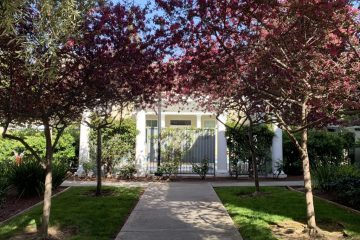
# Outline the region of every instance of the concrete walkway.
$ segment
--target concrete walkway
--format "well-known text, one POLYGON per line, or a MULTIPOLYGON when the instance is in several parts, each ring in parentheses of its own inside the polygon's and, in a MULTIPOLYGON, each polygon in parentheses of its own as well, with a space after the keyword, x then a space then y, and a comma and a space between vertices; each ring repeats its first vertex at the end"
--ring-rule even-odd
POLYGON ((150 183, 145 192, 115 240, 199 240, 238 240, 242 239, 238 231, 230 217, 214 191, 210 183, 204 182, 176 182, 172 183, 150 183))
MULTIPOLYGON (((154 182, 102 182, 106 186, 141 187, 146 189, 138 203, 115 240, 221 240, 240 240, 242 239, 233 222, 212 187, 231 186, 254 186, 254 182, 250 181, 235 181, 215 181, 211 182, 195 181, 188 181, 164 183, 154 182)), ((283 180, 279 181, 261 181, 259 186, 304 186, 304 181, 290 181, 283 180)), ((96 186, 96 181, 65 181, 61 186, 96 186)))

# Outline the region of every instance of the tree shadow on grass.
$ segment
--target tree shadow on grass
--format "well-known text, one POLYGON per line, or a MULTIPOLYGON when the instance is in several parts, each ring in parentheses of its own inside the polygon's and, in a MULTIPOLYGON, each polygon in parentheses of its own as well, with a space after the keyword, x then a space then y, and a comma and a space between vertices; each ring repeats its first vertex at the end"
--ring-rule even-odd
POLYGON ((0 227, 0 239, 10 239, 10 237, 22 232, 26 233, 35 232, 39 232, 41 228, 41 217, 36 217, 36 219, 32 213, 34 209, 29 212, 17 217, 16 218, 5 223, 1 226, 0 227))
MULTIPOLYGON (((138 200, 141 190, 140 188, 122 188, 104 187, 105 191, 113 190, 116 195, 106 196, 99 198, 89 196, 86 194, 93 190, 93 187, 78 187, 72 188, 58 196, 53 198, 50 219, 51 232, 59 236, 71 234, 73 236, 86 236, 94 237, 97 239, 110 239, 119 231, 119 227, 124 223, 129 213, 138 200)), ((13 236, 24 234, 29 230, 36 232, 41 232, 42 204, 32 209, 28 212, 19 216, 0 226, 0 239, 9 239, 13 236)))
MULTIPOLYGON (((275 239, 269 226, 275 225, 282 221, 291 220, 304 224, 306 223, 306 207, 305 196, 300 193, 290 191, 284 188, 278 187, 263 187, 260 189, 266 193, 272 193, 258 196, 243 197, 254 191, 254 187, 225 187, 215 189, 228 211, 238 225, 241 233, 245 239, 275 239)), ((315 206, 316 216, 319 227, 330 232, 342 230, 348 234, 353 235, 360 238, 360 231, 359 227, 360 221, 360 215, 350 213, 331 204, 315 198, 315 206)))

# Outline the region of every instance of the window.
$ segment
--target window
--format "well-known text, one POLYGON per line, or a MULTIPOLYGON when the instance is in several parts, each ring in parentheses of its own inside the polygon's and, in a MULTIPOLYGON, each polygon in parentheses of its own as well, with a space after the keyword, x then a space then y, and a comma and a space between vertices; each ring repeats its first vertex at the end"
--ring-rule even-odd
POLYGON ((146 120, 146 127, 155 128, 158 126, 158 121, 156 120, 146 120))
POLYGON ((191 126, 192 124, 191 125, 191 120, 170 120, 170 125, 175 126, 191 126))
POLYGON ((207 129, 211 128, 215 128, 216 126, 215 120, 205 120, 204 123, 204 128, 209 128, 207 129))

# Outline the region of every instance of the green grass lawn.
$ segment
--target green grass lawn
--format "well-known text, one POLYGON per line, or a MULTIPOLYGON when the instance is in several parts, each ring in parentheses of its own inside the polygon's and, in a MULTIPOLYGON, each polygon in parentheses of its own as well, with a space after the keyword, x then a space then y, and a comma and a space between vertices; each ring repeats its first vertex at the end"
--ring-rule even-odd
MULTIPOLYGON (((141 193, 141 188, 128 188, 104 187, 103 191, 113 193, 100 197, 96 197, 89 195, 89 191, 93 190, 93 187, 72 187, 72 188, 56 197, 52 201, 51 217, 50 221, 52 229, 56 229, 66 235, 63 238, 75 240, 86 239, 88 240, 93 239, 101 240, 102 239, 113 239, 120 230, 126 219, 137 202, 141 193)), ((40 228, 41 222, 42 206, 38 206, 33 209, 19 216, 7 223, 0 226, 0 239, 8 239, 15 235, 23 234, 32 230, 33 231, 40 228)))
MULTIPOLYGON (((306 206, 304 194, 287 190, 286 188, 274 187, 262 187, 261 189, 265 194, 255 197, 247 195, 255 190, 251 187, 220 187, 215 190, 235 223, 238 227, 241 234, 244 239, 258 240, 263 239, 277 239, 272 232, 270 226, 288 220, 292 220, 303 223, 306 223, 306 206)), ((349 235, 349 239, 360 239, 360 215, 349 212, 334 205, 315 198, 315 208, 317 221, 320 227, 325 227, 334 225, 342 226, 345 233, 349 235)))

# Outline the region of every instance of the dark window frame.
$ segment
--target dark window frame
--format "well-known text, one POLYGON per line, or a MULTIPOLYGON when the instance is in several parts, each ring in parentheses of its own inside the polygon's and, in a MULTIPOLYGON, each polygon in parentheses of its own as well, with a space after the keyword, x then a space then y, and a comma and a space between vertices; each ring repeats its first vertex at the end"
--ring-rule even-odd
POLYGON ((192 125, 192 121, 190 120, 170 120, 170 125, 173 126, 190 126, 192 125))

